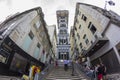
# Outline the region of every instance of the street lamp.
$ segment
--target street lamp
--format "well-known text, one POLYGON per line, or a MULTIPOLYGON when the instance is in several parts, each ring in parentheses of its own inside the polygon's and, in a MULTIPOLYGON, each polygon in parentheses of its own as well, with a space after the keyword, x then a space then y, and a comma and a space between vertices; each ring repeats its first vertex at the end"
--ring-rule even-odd
POLYGON ((105 4, 104 8, 106 11, 107 2, 110 6, 114 6, 116 4, 111 0, 109 1, 105 1, 105 4))

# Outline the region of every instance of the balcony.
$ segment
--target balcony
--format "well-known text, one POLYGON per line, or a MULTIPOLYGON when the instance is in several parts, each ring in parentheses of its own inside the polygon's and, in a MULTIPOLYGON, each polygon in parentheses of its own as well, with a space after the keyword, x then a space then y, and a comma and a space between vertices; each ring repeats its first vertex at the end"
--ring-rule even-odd
POLYGON ((70 35, 68 33, 64 34, 60 34, 59 32, 58 37, 64 37, 64 36, 68 37, 70 35))
POLYGON ((57 48, 60 47, 70 47, 70 44, 63 44, 61 45, 57 44, 57 48))
POLYGON ((107 37, 102 38, 100 37, 95 40, 95 41, 88 50, 84 50, 83 55, 85 56, 89 56, 90 57, 91 56, 102 47, 109 41, 107 37))

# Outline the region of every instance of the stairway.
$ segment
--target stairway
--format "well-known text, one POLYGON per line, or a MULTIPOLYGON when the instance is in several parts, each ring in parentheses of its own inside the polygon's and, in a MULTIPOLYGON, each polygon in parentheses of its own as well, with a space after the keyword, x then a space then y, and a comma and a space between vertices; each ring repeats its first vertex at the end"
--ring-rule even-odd
POLYGON ((74 76, 71 76, 72 70, 70 67, 67 71, 66 70, 65 72, 63 67, 56 67, 58 68, 54 68, 46 78, 46 80, 88 80, 86 78, 81 75, 78 75, 75 71, 74 76))
POLYGON ((64 66, 64 61, 62 60, 57 60, 58 66, 64 66))

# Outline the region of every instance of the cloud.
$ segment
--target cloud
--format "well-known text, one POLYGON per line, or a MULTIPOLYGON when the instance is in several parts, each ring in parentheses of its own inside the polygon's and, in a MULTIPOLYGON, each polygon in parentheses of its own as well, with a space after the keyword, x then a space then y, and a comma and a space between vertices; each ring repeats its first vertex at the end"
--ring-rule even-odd
POLYGON ((0 0, 0 2, 6 1, 4 0, 0 0))

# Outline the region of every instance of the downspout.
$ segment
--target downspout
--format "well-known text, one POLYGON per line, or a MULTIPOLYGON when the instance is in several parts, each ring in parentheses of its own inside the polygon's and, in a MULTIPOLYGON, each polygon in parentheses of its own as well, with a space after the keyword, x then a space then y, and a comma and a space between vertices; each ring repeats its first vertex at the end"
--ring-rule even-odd
POLYGON ((104 37, 107 30, 110 26, 111 22, 111 18, 107 25, 105 29, 104 30, 101 35, 104 37))

